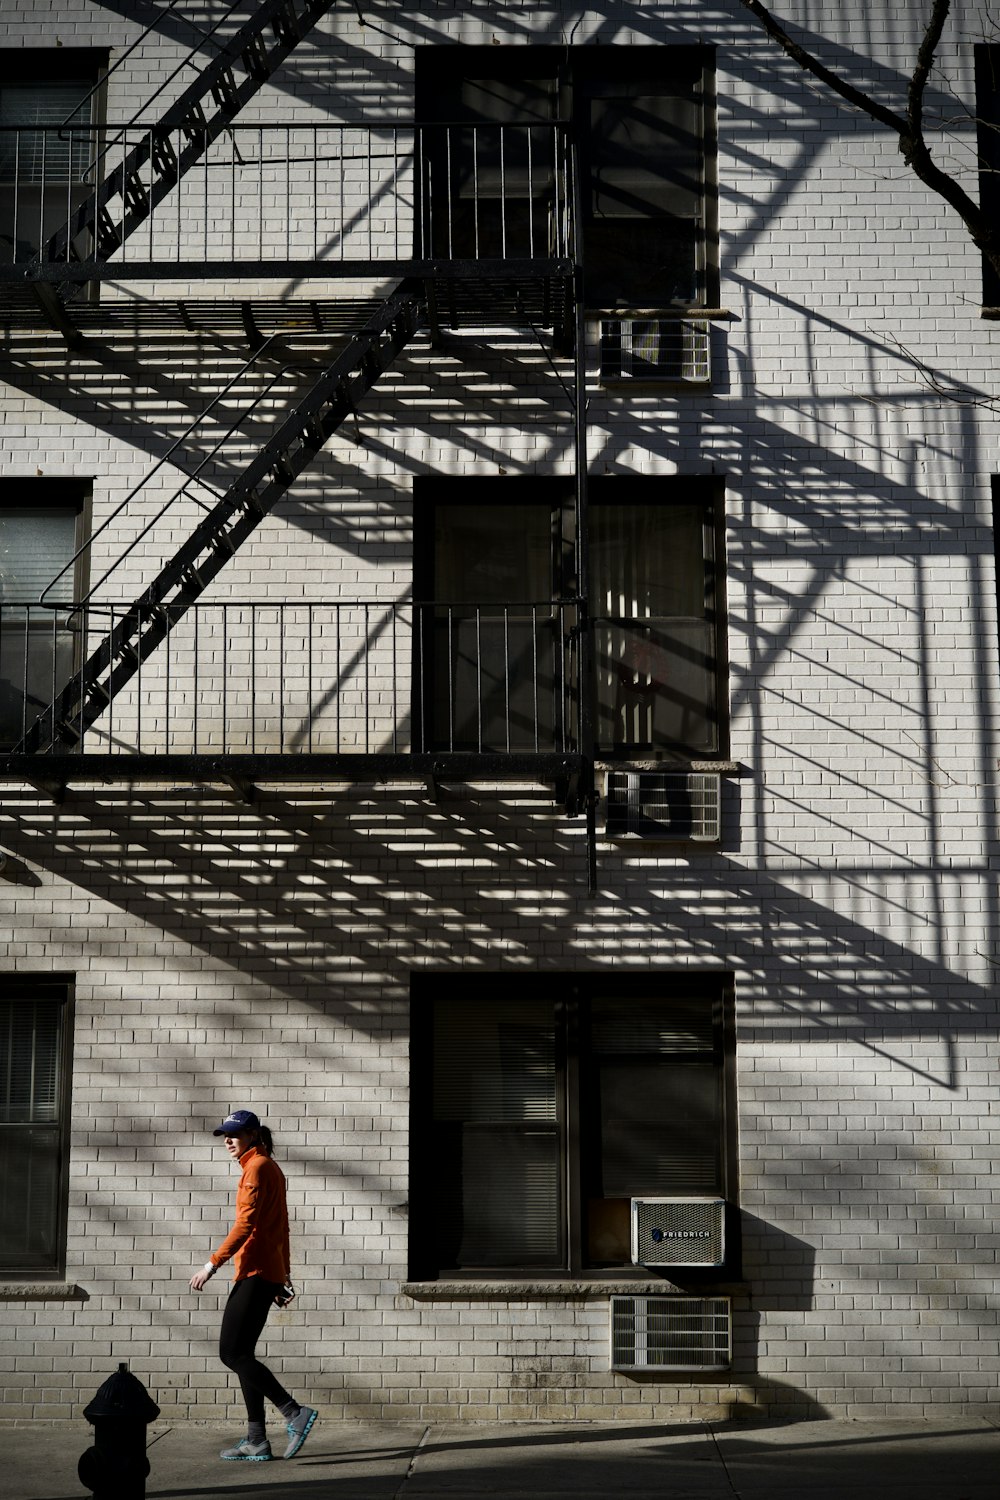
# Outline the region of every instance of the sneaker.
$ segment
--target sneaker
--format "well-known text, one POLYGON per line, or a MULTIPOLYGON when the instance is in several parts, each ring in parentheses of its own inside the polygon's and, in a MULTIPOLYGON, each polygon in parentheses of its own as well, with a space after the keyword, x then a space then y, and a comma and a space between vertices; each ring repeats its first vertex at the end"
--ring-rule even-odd
POLYGON ((245 1437, 234 1446, 221 1452, 220 1457, 224 1460, 268 1461, 273 1457, 269 1441, 265 1438, 262 1442, 253 1442, 249 1437, 245 1437))
POLYGON ((316 1421, 318 1412, 314 1409, 302 1406, 296 1418, 287 1424, 288 1442, 284 1455, 284 1459, 289 1459, 297 1454, 316 1421))

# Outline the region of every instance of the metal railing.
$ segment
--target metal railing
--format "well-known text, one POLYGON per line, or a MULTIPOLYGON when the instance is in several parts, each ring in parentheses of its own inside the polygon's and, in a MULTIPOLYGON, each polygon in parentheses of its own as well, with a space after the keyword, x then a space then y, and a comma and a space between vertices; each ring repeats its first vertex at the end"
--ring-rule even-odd
POLYGON ((0 749, 13 750, 45 707, 56 703, 61 748, 65 753, 242 755, 462 751, 508 754, 574 750, 578 743, 576 606, 565 602, 450 605, 363 600, 347 602, 228 603, 154 607, 161 613, 174 610, 169 635, 89 729, 74 717, 72 681, 82 662, 124 618, 143 618, 140 606, 0 605, 0 749))
POLYGON ((69 277, 144 268, 148 275, 179 263, 227 268, 313 267, 322 275, 347 262, 354 266, 414 259, 564 259, 573 257, 571 156, 566 128, 560 124, 483 126, 387 124, 235 125, 213 138, 191 123, 168 133, 138 127, 14 126, 0 128, 0 266, 59 268, 69 277))

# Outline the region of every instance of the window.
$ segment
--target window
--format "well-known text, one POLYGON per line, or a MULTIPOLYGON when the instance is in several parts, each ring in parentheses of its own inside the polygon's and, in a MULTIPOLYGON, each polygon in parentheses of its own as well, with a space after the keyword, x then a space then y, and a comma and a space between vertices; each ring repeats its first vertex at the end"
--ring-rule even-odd
POLYGON ((434 240, 423 249, 440 256, 521 258, 546 254, 553 236, 544 223, 555 175, 563 170, 557 126, 564 121, 576 146, 582 189, 581 245, 587 305, 595 308, 695 306, 718 300, 715 252, 713 53, 708 48, 594 47, 505 49, 470 47, 419 49, 417 57, 417 110, 420 121, 441 127, 426 133, 429 153, 422 224, 433 224, 434 240))
POLYGON ((0 983, 0 1270, 6 1273, 61 1275, 64 1267, 70 1029, 70 985, 67 981, 6 979, 0 983))
POLYGON ((417 572, 420 597, 431 601, 423 620, 422 646, 416 657, 425 742, 452 750, 534 751, 561 747, 569 733, 572 663, 565 649, 565 613, 559 604, 572 580, 572 489, 563 482, 483 480, 469 484, 446 479, 418 483, 417 572))
POLYGON ((720 662, 720 586, 716 564, 719 503, 715 483, 695 479, 622 478, 592 481, 590 509, 590 607, 594 622, 597 681, 597 743, 602 752, 639 753, 658 748, 699 756, 721 751, 724 716, 720 662))
MULTIPOLYGON (((976 103, 980 198, 981 208, 994 228, 1000 226, 1000 46, 981 44, 975 47, 976 103)), ((1000 275, 984 257, 983 262, 983 306, 1000 308, 1000 275)))
POLYGON ((16 745, 41 711, 52 702, 70 678, 77 660, 78 634, 70 609, 78 582, 72 561, 82 538, 89 488, 74 481, 34 479, 0 481, 0 747, 9 749, 16 745), (39 602, 42 592, 57 579, 43 604, 39 602))
MULTIPOLYGON (((106 53, 87 50, 59 49, 30 49, 0 52, 0 225, 0 252, 7 261, 29 262, 52 235, 65 225, 92 188, 91 167, 98 153, 93 127, 99 122, 97 85, 106 64, 106 53)), ((77 253, 83 256, 89 247, 77 244, 77 253)))
MULTIPOLYGON (((422 741, 427 749, 522 751, 569 748, 579 692, 576 599, 576 516, 572 481, 557 479, 434 479, 415 484, 417 597, 428 601, 415 658, 422 741)), ((595 477, 589 487, 590 606, 596 679, 597 747, 602 755, 622 756, 660 751, 695 757, 718 755, 726 750, 720 550, 721 485, 712 478, 595 477)))
POLYGON ((731 993, 724 976, 661 975, 620 979, 561 975, 460 977, 438 974, 413 977, 411 1050, 411 1275, 418 1278, 495 1269, 570 1271, 629 1262, 629 1210, 631 1197, 719 1195, 733 1200, 733 1155, 729 1141, 732 1100, 727 1058, 731 1050, 731 993))

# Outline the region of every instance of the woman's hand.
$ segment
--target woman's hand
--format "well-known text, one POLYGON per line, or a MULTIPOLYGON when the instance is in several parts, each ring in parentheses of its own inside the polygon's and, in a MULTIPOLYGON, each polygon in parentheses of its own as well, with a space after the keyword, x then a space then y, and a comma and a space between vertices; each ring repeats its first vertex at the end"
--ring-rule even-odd
POLYGON ((203 1268, 195 1273, 190 1279, 189 1285, 191 1290, 198 1291, 202 1290, 214 1273, 216 1269, 212 1263, 208 1263, 203 1268))

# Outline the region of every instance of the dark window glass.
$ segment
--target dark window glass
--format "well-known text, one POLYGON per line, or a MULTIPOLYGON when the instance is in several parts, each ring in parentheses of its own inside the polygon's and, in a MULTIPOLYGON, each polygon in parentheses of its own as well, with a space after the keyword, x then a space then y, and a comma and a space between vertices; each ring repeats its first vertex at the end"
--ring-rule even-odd
MULTIPOLYGON (((99 152, 92 128, 99 120, 97 85, 107 57, 96 51, 50 50, 0 53, 0 254, 8 261, 30 261, 54 233, 65 225, 92 188, 91 170, 99 152)), ((76 253, 87 253, 90 243, 77 242, 76 253)))
POLYGON ((75 572, 70 565, 80 540, 86 493, 84 487, 73 482, 6 480, 0 486, 0 747, 10 748, 17 744, 39 713, 54 700, 72 674, 77 657, 78 633, 70 607, 75 595, 75 572), (42 593, 55 581, 42 604, 42 593))
MULTIPOLYGON (((417 488, 417 591, 426 604, 415 658, 422 747, 459 750, 530 751, 568 747, 575 731, 578 660, 574 609, 563 602, 574 595, 574 510, 571 486, 559 480, 445 480, 422 481, 417 488)), ((624 478, 593 479, 589 509, 590 603, 593 631, 598 747, 605 754, 647 753, 659 749, 698 757, 723 751, 724 702, 719 642, 721 611, 715 558, 717 504, 714 485, 700 480, 624 478)))
POLYGON ((685 491, 685 482, 637 481, 593 486, 590 510, 591 608, 594 620, 598 710, 597 741, 603 750, 668 746, 694 754, 711 754, 720 750, 720 725, 716 595, 714 557, 715 525, 711 502, 670 498, 685 491), (621 495, 621 499, 604 499, 610 493, 621 495))
POLYGON ((453 1265, 559 1265, 561 1244, 559 1213, 560 1135, 557 1113, 554 1006, 551 1001, 507 999, 486 1008, 442 997, 434 1006, 430 1150, 442 1170, 436 1180, 430 1212, 437 1225, 442 1256, 453 1265))
POLYGON ((552 201, 552 182, 562 162, 554 121, 565 121, 576 148, 582 183, 581 247, 587 301, 592 307, 667 307, 704 303, 708 294, 712 141, 708 124, 712 54, 704 48, 596 48, 420 48, 417 60, 417 117, 425 123, 421 221, 425 238, 421 253, 476 258, 541 256, 553 239, 544 222, 552 201))
POLYGON ((424 559, 420 592, 429 600, 417 658, 417 700, 422 703, 424 741, 436 748, 484 751, 532 751, 553 749, 565 729, 567 686, 571 666, 566 657, 556 601, 560 593, 562 487, 528 486, 534 498, 517 499, 526 490, 516 482, 444 483, 430 487, 440 498, 419 507, 418 526, 431 532, 431 544, 417 547, 424 559), (464 497, 453 502, 442 497, 458 490, 464 497))
MULTIPOLYGON (((1000 46, 981 44, 975 47, 977 137, 978 141, 980 205, 994 229, 1000 229, 1000 46)), ((1000 275, 984 257, 983 262, 983 306, 1000 307, 1000 275)))
POLYGON ((412 1261, 415 1275, 504 1267, 550 1269, 621 1263, 629 1259, 628 1218, 631 1197, 728 1195, 724 985, 720 979, 647 979, 615 984, 566 976, 477 979, 475 986, 445 975, 415 981, 412 1017, 412 1261))
POLYGON ((68 993, 65 985, 39 983, 0 987, 0 1269, 8 1273, 58 1273, 62 1268, 63 1246, 68 1035, 68 993))
POLYGON ((594 997, 590 1007, 589 1092, 597 1125, 597 1148, 592 1161, 596 1196, 610 1198, 640 1196, 703 1195, 723 1190, 723 1102, 719 1016, 703 997, 678 996, 666 1004, 661 997, 631 997, 627 993, 594 997), (664 1111, 664 1099, 670 1099, 670 1110, 664 1111))

